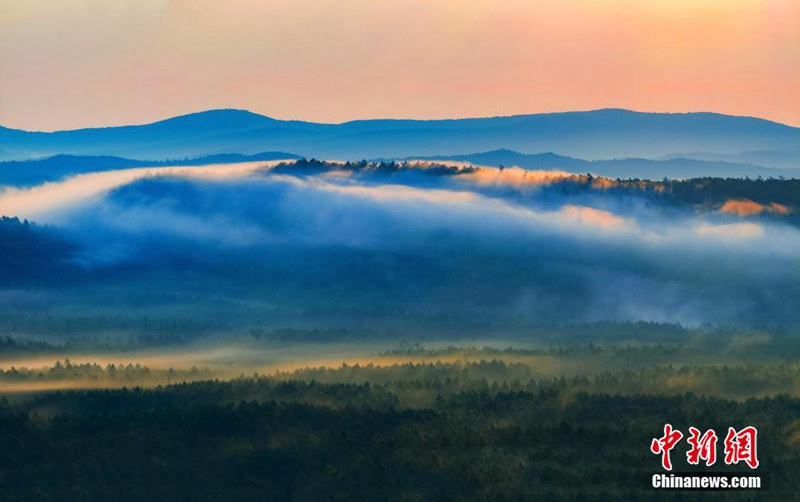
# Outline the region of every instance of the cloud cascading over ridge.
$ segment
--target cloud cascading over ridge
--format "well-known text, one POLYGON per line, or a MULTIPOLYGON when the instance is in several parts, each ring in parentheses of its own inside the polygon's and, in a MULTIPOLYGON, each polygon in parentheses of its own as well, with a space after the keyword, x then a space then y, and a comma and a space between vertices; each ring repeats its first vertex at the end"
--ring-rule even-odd
POLYGON ((149 280, 159 288, 178 291, 191 286, 194 296, 229 290, 235 303, 267 298, 274 304, 291 303, 309 311, 335 307, 338 315, 351 315, 367 307, 415 315, 460 311, 489 318, 508 315, 530 319, 643 319, 688 322, 719 321, 799 321, 790 305, 800 297, 800 231, 795 227, 764 221, 732 221, 724 214, 671 213, 668 217, 644 203, 602 195, 574 197, 536 192, 546 185, 486 185, 485 179, 502 174, 427 176, 434 180, 364 178, 343 170, 306 174, 248 165, 170 171, 159 177, 145 171, 83 176, 27 191, 38 200, 39 192, 81 194, 82 198, 56 197, 49 208, 25 204, 22 192, 0 193, 0 214, 12 207, 29 210, 16 215, 53 223, 78 247, 68 262, 114 284, 149 280))

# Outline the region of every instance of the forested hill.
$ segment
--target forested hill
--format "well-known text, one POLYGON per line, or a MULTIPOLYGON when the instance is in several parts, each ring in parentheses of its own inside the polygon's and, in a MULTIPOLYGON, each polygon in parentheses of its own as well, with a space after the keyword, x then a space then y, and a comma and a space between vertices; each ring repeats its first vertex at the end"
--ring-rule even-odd
MULTIPOLYGON (((633 178, 614 179, 577 173, 571 176, 551 173, 554 177, 537 186, 536 198, 545 198, 548 192, 562 197, 575 198, 591 193, 606 197, 613 196, 635 196, 649 199, 650 204, 668 207, 684 207, 705 212, 720 210, 741 216, 773 215, 795 221, 800 213, 800 179, 760 178, 753 179, 747 178, 712 176, 683 179, 663 179, 653 180, 633 178), (746 201, 756 203, 749 211, 738 211, 735 204, 723 209, 724 204, 731 201, 736 202, 746 201), (756 206, 778 204, 785 209, 774 206, 770 208, 756 206)), ((496 187, 503 186, 503 190, 510 190, 503 181, 503 172, 476 166, 463 166, 449 165, 447 160, 423 162, 403 161, 347 162, 343 163, 322 161, 314 159, 302 159, 297 161, 278 164, 270 172, 298 175, 317 175, 329 172, 350 171, 354 177, 378 179, 383 182, 414 185, 424 184, 417 175, 449 181, 447 177, 469 176, 485 172, 497 173, 496 187)), ((536 172, 522 173, 522 181, 517 188, 523 193, 526 179, 535 180, 536 172)), ((483 190, 492 191, 494 186, 488 185, 483 190)), ((592 165, 597 163, 570 159, 592 165)), ((542 171, 541 175, 548 176, 548 171, 542 171)))
POLYGON ((14 217, 0 216, 0 283, 7 286, 28 285, 43 282, 60 282, 70 280, 72 267, 67 265, 66 260, 77 250, 76 246, 64 237, 62 233, 51 227, 40 226, 14 217))

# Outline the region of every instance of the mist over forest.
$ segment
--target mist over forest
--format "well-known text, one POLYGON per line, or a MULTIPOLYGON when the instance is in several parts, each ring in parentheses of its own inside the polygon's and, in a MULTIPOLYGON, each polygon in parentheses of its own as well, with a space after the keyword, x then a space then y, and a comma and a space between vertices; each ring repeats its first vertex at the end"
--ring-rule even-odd
MULTIPOLYGON (((788 499, 800 489, 796 450, 800 396, 800 191, 794 128, 755 119, 702 114, 666 115, 608 111, 456 121, 369 121, 332 125, 286 122, 237 111, 207 112, 144 126, 44 133, 0 129, 0 158, 18 159, 0 162, 0 497, 4 500, 265 500, 482 500, 661 500, 644 482, 660 464, 648 446, 667 421, 679 428, 758 427, 761 476, 778 499, 788 499), (325 152, 320 160, 288 152, 325 152)), ((744 465, 695 466, 678 461, 682 446, 674 454, 682 469, 735 476, 754 474, 744 465)))
MULTIPOLYGON (((680 428, 758 427, 761 475, 780 500, 800 490, 796 450, 800 396, 800 185, 790 146, 796 130, 775 124, 710 115, 651 117, 608 111, 575 116, 537 116, 437 123, 378 121, 331 126, 283 122, 239 113, 201 114, 141 127, 45 134, 0 130, 0 148, 12 136, 6 155, 59 153, 52 157, 0 162, 0 495, 3 500, 265 500, 476 500, 592 500, 661 499, 643 482, 660 463, 647 447, 666 421, 680 428), (719 147, 718 154, 590 160, 551 153, 525 154, 505 149, 463 155, 474 148, 537 145, 521 133, 548 126, 551 144, 569 144, 586 154, 658 154, 688 148, 719 147), (377 160, 320 160, 286 152, 307 151, 369 152, 377 160), (617 124, 601 136, 576 137, 574 118, 590 129, 610 118, 617 124), (683 126, 730 125, 723 142, 711 131, 692 139, 683 126), (331 138, 338 130, 353 133, 348 141, 331 138), (244 154, 219 153, 236 144, 244 154)), ((739 475, 753 474, 745 465, 694 466, 681 462, 682 470, 739 475)))
POLYGON ((637 320, 678 323, 798 323, 800 290, 800 203, 796 180, 743 180, 710 178, 681 181, 626 181, 565 173, 430 162, 325 162, 305 159, 208 166, 139 168, 86 174, 28 188, 8 188, 0 194, 0 213, 14 215, 0 223, 3 235, 0 274, 5 310, 43 314, 119 315, 232 319, 239 323, 363 325, 379 319, 382 325, 424 326, 426 322, 499 322, 637 320))
POLYGON ((372 1, 232 2, 153 0, 134 2, 0 0, 0 502, 395 502, 800 501, 800 129, 797 1, 372 1))

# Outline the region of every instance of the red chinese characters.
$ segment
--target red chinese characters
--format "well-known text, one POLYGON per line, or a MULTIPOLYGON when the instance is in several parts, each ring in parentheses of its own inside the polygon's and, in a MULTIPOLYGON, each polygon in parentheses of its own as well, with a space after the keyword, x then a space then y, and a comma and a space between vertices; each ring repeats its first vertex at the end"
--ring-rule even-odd
POLYGON ((661 465, 666 470, 672 470, 672 465, 670 456, 670 452, 683 437, 683 433, 677 430, 674 430, 670 424, 664 424, 664 435, 660 438, 654 438, 651 443, 650 450, 655 454, 662 454, 661 465))
POLYGON ((727 465, 737 464, 743 460, 751 469, 757 468, 759 464, 757 457, 756 445, 757 441, 757 429, 749 425, 737 432, 734 428, 730 427, 724 442, 725 454, 724 460, 727 465))
POLYGON ((691 449, 687 453, 687 462, 693 465, 697 465, 701 459, 705 461, 705 466, 713 466, 716 462, 717 456, 716 452, 717 438, 715 431, 710 429, 701 436, 699 430, 693 427, 689 427, 690 435, 687 441, 691 445, 691 449))
MULTIPOLYGON (((751 469, 756 469, 759 465, 757 454, 757 429, 751 425, 737 431, 730 426, 724 441, 724 462, 728 465, 734 465, 744 461, 751 469)), ((700 430, 694 427, 689 427, 689 436, 687 440, 690 447, 686 454, 687 463, 691 465, 697 465, 703 460, 706 466, 713 466, 717 460, 717 448, 718 438, 715 431, 710 429, 701 434, 700 430)), ((682 432, 673 428, 671 424, 665 424, 663 436, 659 438, 653 438, 650 447, 652 453, 661 455, 661 463, 663 468, 668 471, 672 470, 671 452, 684 436, 682 432)))

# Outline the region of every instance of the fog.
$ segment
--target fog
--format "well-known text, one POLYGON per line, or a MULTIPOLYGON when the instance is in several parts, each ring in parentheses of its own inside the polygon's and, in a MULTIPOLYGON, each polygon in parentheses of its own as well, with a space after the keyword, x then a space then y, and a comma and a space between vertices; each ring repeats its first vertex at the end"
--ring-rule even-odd
POLYGON ((0 193, 0 213, 51 224, 76 248, 63 258, 63 265, 79 272, 60 295, 91 310, 99 290, 113 287, 116 306, 133 311, 142 306, 129 298, 162 294, 150 303, 165 312, 197 313, 224 312, 240 318, 280 315, 282 319, 344 319, 421 320, 437 315, 475 319, 648 320, 688 323, 719 322, 797 322, 800 293, 800 231, 795 227, 760 219, 747 219, 751 209, 699 212, 690 207, 665 209, 652 204, 645 193, 623 196, 605 190, 615 182, 596 178, 591 193, 570 193, 562 184, 572 179, 567 173, 459 167, 445 174, 432 172, 428 165, 414 166, 391 176, 339 167, 327 170, 304 170, 274 164, 254 164, 156 170, 138 169, 78 176, 58 183, 0 193))

